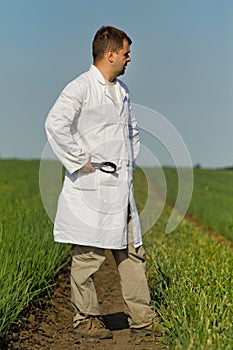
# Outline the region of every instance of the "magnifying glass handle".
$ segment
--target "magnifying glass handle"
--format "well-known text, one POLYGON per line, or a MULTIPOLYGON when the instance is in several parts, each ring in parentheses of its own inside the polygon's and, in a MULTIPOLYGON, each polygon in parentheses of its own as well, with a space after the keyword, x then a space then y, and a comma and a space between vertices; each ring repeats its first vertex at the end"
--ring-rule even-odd
POLYGON ((91 162, 91 165, 96 168, 99 169, 101 164, 102 163, 99 163, 91 162))

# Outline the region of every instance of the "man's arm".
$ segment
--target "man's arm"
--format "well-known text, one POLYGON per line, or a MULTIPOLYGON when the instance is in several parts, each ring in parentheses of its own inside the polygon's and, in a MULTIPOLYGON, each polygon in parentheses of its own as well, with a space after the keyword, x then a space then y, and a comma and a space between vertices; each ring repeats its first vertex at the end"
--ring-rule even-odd
POLYGON ((82 98, 84 91, 84 87, 77 84, 77 82, 73 81, 65 87, 49 113, 45 123, 45 128, 48 140, 55 154, 69 172, 72 173, 80 169, 84 171, 92 171, 91 168, 90 159, 89 155, 84 152, 80 146, 74 139, 71 132, 71 126, 75 118, 78 118, 79 113, 81 112, 82 98))

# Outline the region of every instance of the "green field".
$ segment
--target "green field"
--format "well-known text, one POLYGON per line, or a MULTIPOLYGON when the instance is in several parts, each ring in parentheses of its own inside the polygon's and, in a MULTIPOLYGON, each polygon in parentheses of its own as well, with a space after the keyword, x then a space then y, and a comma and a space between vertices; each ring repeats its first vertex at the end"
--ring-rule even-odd
MULTIPOLYGON (((232 325, 233 313, 233 283, 232 279, 233 261, 232 250, 217 243, 202 230, 185 220, 171 233, 165 234, 165 227, 170 215, 170 209, 166 206, 158 221, 144 236, 148 264, 148 278, 154 306, 161 316, 162 341, 171 349, 190 350, 231 350, 233 346, 233 329, 232 325)), ((52 225, 41 203, 38 183, 39 161, 0 160, 0 215, 1 219, 0 234, 0 255, 1 259, 0 270, 0 337, 4 337, 12 324, 18 319, 21 312, 43 291, 47 291, 54 282, 54 277, 60 268, 70 259, 70 245, 61 245, 53 242, 52 225)), ((195 183, 193 199, 189 211, 206 225, 214 224, 211 229, 232 239, 230 228, 232 224, 232 201, 230 193, 232 192, 232 171, 212 171, 197 169, 195 173, 195 183)), ((135 174, 135 194, 139 209, 142 210, 147 197, 147 182, 139 168, 135 174)), ((165 169, 168 185, 168 194, 172 200, 176 195, 176 175, 174 169, 165 169)))
MULTIPOLYGON (((198 169, 194 169, 194 187, 192 199, 189 208, 188 213, 194 216, 201 223, 210 229, 232 241, 233 241, 233 170, 220 170, 198 169)), ((177 176, 175 168, 166 168, 164 169, 167 180, 168 188, 168 198, 174 202, 177 192, 177 176)))

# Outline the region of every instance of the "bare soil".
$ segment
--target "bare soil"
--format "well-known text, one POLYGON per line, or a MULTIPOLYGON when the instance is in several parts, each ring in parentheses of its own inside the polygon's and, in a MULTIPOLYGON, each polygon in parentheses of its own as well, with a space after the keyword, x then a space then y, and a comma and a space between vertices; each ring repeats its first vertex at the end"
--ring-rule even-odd
POLYGON ((113 257, 109 251, 106 251, 106 259, 101 268, 95 276, 95 283, 102 313, 105 317, 107 327, 113 331, 113 339, 107 339, 99 340, 82 338, 72 333, 72 320, 73 312, 70 300, 70 266, 66 266, 61 272, 57 281, 52 298, 48 298, 39 306, 35 306, 28 312, 24 323, 14 325, 7 338, 7 343, 1 349, 18 350, 101 350, 107 349, 116 350, 158 350, 163 348, 161 344, 155 339, 147 338, 142 339, 131 337, 126 315, 124 313, 123 302, 119 282, 119 278, 113 257))

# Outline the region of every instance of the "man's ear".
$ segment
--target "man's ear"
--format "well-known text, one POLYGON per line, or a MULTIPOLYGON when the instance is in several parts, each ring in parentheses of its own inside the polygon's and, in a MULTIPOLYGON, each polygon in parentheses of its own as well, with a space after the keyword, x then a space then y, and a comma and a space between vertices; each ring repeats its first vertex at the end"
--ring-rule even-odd
POLYGON ((106 54, 107 58, 110 63, 113 63, 114 61, 115 56, 115 52, 112 50, 108 50, 106 54))

